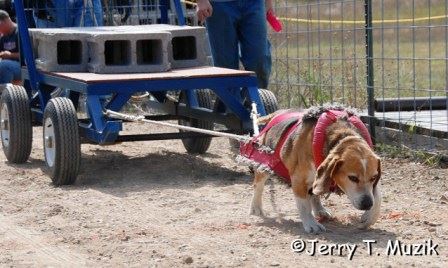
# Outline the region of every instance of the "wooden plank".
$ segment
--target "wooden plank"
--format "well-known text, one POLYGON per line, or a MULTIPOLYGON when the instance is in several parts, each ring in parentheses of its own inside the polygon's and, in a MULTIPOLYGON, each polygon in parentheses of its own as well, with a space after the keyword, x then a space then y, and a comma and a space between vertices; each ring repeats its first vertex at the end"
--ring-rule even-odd
POLYGON ((195 78, 225 77, 234 76, 251 76, 255 74, 253 72, 206 66, 192 68, 171 70, 166 72, 154 73, 141 73, 119 74, 106 74, 84 73, 47 72, 44 72, 45 74, 71 79, 82 82, 89 83, 112 82, 116 81, 118 82, 127 81, 150 80, 176 79, 195 78))

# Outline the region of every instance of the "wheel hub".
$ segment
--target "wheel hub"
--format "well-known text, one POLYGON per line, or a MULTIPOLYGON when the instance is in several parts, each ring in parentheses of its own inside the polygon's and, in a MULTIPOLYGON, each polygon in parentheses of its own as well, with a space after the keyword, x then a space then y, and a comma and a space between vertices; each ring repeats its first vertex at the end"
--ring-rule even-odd
POLYGON ((6 119, 2 119, 1 122, 1 130, 9 130, 9 121, 6 119))
POLYGON ((10 133, 9 114, 9 113, 8 109, 6 105, 2 105, 0 113, 0 121, 1 137, 2 143, 5 148, 9 148, 10 133))
POLYGON ((50 136, 45 136, 45 146, 50 149, 53 148, 53 138, 50 136))
POLYGON ((51 119, 52 118, 46 118, 44 124, 44 145, 45 159, 46 163, 49 167, 53 167, 55 162, 56 155, 55 140, 54 125, 51 119))

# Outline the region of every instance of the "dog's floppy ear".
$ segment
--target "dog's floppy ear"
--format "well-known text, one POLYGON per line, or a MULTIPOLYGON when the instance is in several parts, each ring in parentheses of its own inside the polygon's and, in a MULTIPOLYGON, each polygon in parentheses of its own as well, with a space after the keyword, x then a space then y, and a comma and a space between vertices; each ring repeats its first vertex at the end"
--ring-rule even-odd
POLYGON ((379 181, 381 177, 381 161, 378 157, 378 165, 377 170, 378 174, 374 182, 373 186, 374 190, 379 181))
POLYGON ((331 186, 332 178, 335 173, 343 163, 343 160, 340 160, 339 156, 329 155, 322 164, 318 167, 317 171, 317 175, 313 184, 313 194, 320 195, 329 191, 331 186))

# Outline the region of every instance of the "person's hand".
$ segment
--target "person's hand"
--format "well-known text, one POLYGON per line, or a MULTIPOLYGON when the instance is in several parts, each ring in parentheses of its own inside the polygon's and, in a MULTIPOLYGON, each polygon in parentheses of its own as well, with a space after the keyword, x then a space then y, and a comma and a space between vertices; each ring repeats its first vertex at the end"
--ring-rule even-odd
POLYGON ((271 14, 275 15, 273 7, 273 1, 271 0, 265 0, 265 4, 266 14, 269 13, 273 13, 271 14))
POLYGON ((11 52, 7 51, 4 51, 0 52, 0 58, 4 59, 8 59, 11 55, 11 52))
POLYGON ((200 22, 204 22, 206 18, 210 17, 212 15, 213 9, 209 1, 210 0, 199 0, 197 1, 196 14, 197 12, 198 19, 200 22))

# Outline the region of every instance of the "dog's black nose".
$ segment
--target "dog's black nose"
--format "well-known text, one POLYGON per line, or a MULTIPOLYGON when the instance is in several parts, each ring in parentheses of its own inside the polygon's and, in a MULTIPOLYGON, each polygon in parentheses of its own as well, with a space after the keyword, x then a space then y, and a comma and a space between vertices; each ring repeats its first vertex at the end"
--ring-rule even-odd
POLYGON ((366 196, 364 196, 361 201, 360 204, 360 208, 358 209, 364 210, 368 210, 372 207, 373 203, 372 199, 370 197, 366 196))

